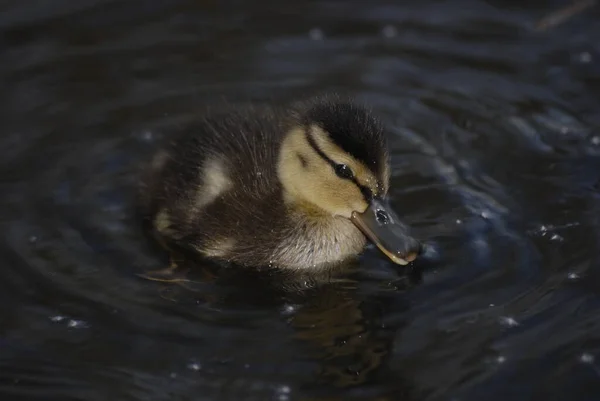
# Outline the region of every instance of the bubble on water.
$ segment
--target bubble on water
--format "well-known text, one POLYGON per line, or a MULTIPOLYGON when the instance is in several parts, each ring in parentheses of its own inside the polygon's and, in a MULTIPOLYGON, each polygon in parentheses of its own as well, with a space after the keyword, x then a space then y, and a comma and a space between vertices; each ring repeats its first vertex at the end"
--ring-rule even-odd
POLYGON ((592 61, 592 55, 588 52, 583 52, 579 54, 579 61, 582 63, 588 63, 592 61))
POLYGON ((153 140, 155 136, 153 132, 148 130, 146 130, 139 133, 138 132, 138 137, 143 141, 149 142, 153 140))
POLYGON ((38 241, 38 237, 34 235, 31 235, 29 238, 29 242, 33 244, 34 243, 38 241))
POLYGON ((550 240, 560 240, 558 241, 565 239, 560 235, 555 233, 556 231, 561 230, 572 228, 580 225, 581 224, 577 222, 570 223, 564 224, 558 226, 550 225, 546 225, 542 224, 537 228, 529 231, 530 234, 537 235, 544 237, 550 235, 550 240))
POLYGON ((490 303, 489 306, 489 307, 493 307, 496 305, 494 303, 490 303))
POLYGON ((202 367, 200 363, 194 362, 190 362, 187 366, 187 368, 194 371, 198 371, 201 370, 202 367))
POLYGON ((309 35, 310 39, 315 40, 321 40, 324 38, 324 34, 322 30, 318 28, 313 28, 309 31, 309 35))
POLYGON ((388 38, 392 38, 397 36, 398 34, 398 32, 395 26, 391 25, 387 25, 383 27, 382 32, 381 32, 384 37, 388 38))
POLYGON ((73 328, 77 329, 84 328, 88 326, 86 322, 82 321, 83 320, 70 319, 67 325, 69 328, 73 328))
POLYGON ((571 280, 576 280, 580 278, 580 275, 578 273, 574 272, 570 272, 569 274, 568 272, 567 278, 571 280))
POLYGON ((510 317, 501 317, 500 319, 500 323, 505 326, 510 327, 515 327, 519 325, 519 324, 514 318, 510 317))
POLYGON ((285 401, 289 400, 289 395, 291 392, 291 388, 286 385, 282 385, 276 388, 277 399, 281 401, 285 401))
POLYGON ((593 136, 590 140, 591 144, 596 146, 600 145, 600 136, 593 136))
POLYGON ((501 355, 499 355, 498 357, 497 355, 496 362, 499 364, 501 364, 505 362, 506 361, 506 357, 505 357, 501 355))
POLYGON ((285 304, 282 308, 282 309, 281 313, 284 315, 290 315, 294 314, 297 310, 297 305, 289 304, 285 304))
POLYGON ((550 233, 553 229, 553 227, 551 226, 542 225, 537 229, 537 233, 543 237, 550 234, 550 233))
POLYGON ((456 219, 456 224, 460 225, 461 223, 462 225, 462 220, 460 219, 456 219))
POLYGON ((588 353, 584 353, 580 355, 579 359, 581 363, 590 364, 594 363, 595 359, 595 358, 592 354, 588 353))
POLYGON ((56 316, 51 316, 50 319, 53 322, 59 323, 62 322, 67 321, 66 325, 70 328, 79 329, 88 327, 88 323, 82 320, 74 319, 70 319, 65 316, 61 315, 54 315, 56 316))

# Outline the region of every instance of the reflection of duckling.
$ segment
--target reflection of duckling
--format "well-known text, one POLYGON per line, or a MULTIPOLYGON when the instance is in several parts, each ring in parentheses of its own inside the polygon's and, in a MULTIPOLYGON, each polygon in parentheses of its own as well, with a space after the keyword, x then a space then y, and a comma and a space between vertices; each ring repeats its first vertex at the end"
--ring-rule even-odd
POLYGON ((186 129, 154 157, 149 173, 141 186, 141 198, 145 215, 159 238, 191 249, 206 257, 248 266, 270 266, 297 269, 318 269, 339 263, 360 253, 369 237, 394 263, 405 264, 413 260, 419 252, 420 244, 408 235, 407 230, 385 201, 389 183, 389 166, 386 142, 381 124, 365 109, 348 100, 337 98, 319 98, 287 107, 249 106, 210 113, 186 129))

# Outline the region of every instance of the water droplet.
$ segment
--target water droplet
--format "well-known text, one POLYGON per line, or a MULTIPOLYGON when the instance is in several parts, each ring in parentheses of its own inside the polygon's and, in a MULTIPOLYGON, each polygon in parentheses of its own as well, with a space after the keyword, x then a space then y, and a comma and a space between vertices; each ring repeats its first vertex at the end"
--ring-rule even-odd
POLYGON ((595 359, 595 358, 592 354, 588 353, 582 353, 580 357, 580 362, 587 364, 591 364, 594 363, 595 359))
POLYGON ((73 328, 78 329, 87 327, 87 323, 81 320, 71 319, 70 319, 67 325, 69 328, 73 328))
POLYGON ((38 241, 38 237, 34 235, 33 235, 29 237, 29 241, 30 243, 34 243, 38 241))
POLYGON ((489 307, 493 307, 496 305, 492 303, 491 304, 490 302, 489 307))
POLYGON ((600 136, 595 136, 591 138, 590 141, 592 144, 593 145, 597 146, 600 145, 600 136))
POLYGON ((500 364, 504 363, 506 361, 506 357, 505 357, 501 355, 500 355, 496 358, 496 362, 500 364))
POLYGON ((153 140, 154 138, 154 133, 151 131, 147 130, 140 133, 139 136, 141 140, 149 142, 153 140))
POLYGON ((576 280, 580 278, 579 274, 574 272, 570 272, 569 274, 568 272, 567 278, 571 280, 576 280))
POLYGON ((289 400, 289 394, 291 393, 291 389, 289 386, 285 385, 280 385, 276 390, 277 395, 277 399, 281 401, 285 401, 289 400))
POLYGON ((579 61, 582 63, 587 63, 591 62, 592 58, 592 55, 588 52, 582 52, 579 56, 579 61))
POLYGON ((392 38, 396 36, 397 36, 398 32, 395 26, 391 25, 387 25, 383 27, 382 31, 382 35, 387 38, 392 38))
POLYGON ((456 219, 456 224, 460 224, 458 225, 462 224, 462 220, 460 219, 456 219))
POLYGON ((480 214, 482 218, 487 219, 490 217, 489 213, 485 211, 482 211, 484 212, 480 212, 482 213, 480 214))
POLYGON ((53 322, 60 322, 64 320, 65 318, 66 317, 59 315, 54 316, 50 317, 50 320, 53 322))
POLYGON ((173 372, 169 374, 170 378, 174 378, 173 379, 177 377, 177 374, 174 372, 173 372))
POLYGON ((318 28, 313 28, 309 31, 309 35, 310 39, 315 40, 321 40, 324 38, 324 34, 322 30, 318 28))
POLYGON ((201 364, 200 364, 196 362, 192 362, 187 365, 188 369, 195 371, 199 371, 202 367, 201 364))
POLYGON ((297 309, 296 305, 288 304, 287 304, 283 306, 282 310, 282 314, 286 315, 290 315, 295 313, 297 309))
POLYGON ((247 364, 247 362, 244 366, 245 369, 249 369, 250 368, 250 364, 247 364))
POLYGON ((553 234, 550 239, 550 240, 555 241, 563 241, 563 237, 557 234, 553 234))
POLYGON ((501 317, 500 319, 500 323, 508 327, 515 327, 519 325, 519 324, 514 318, 510 317, 501 317))

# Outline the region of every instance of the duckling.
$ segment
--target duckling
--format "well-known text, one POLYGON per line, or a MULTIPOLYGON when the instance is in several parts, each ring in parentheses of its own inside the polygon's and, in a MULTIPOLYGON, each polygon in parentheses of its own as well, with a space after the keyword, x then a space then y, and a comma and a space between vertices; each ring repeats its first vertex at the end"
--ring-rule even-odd
POLYGON ((209 259, 250 267, 275 267, 300 271, 314 271, 342 264, 362 253, 368 241, 372 242, 393 262, 405 266, 420 254, 421 244, 409 234, 407 227, 390 207, 387 199, 390 177, 389 155, 383 125, 365 106, 338 96, 321 96, 287 105, 255 105, 235 107, 209 112, 171 138, 168 144, 155 154, 140 187, 142 213, 158 239, 164 243, 175 243, 209 259))

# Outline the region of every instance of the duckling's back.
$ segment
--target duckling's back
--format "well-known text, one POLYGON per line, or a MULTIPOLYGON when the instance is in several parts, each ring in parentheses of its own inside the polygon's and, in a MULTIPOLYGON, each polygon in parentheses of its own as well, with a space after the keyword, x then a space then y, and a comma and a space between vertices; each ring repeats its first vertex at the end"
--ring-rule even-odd
POLYGON ((192 248, 209 257, 230 259, 233 249, 238 260, 244 260, 250 257, 268 262, 269 255, 278 244, 277 239, 287 234, 280 231, 290 229, 285 225, 286 215, 282 199, 282 191, 277 175, 277 163, 280 145, 289 122, 287 116, 276 109, 255 106, 223 110, 206 114, 195 123, 169 136, 165 147, 155 155, 142 181, 140 196, 144 218, 160 236, 192 248), (253 238, 261 238, 261 247, 257 247, 252 243, 253 238))

